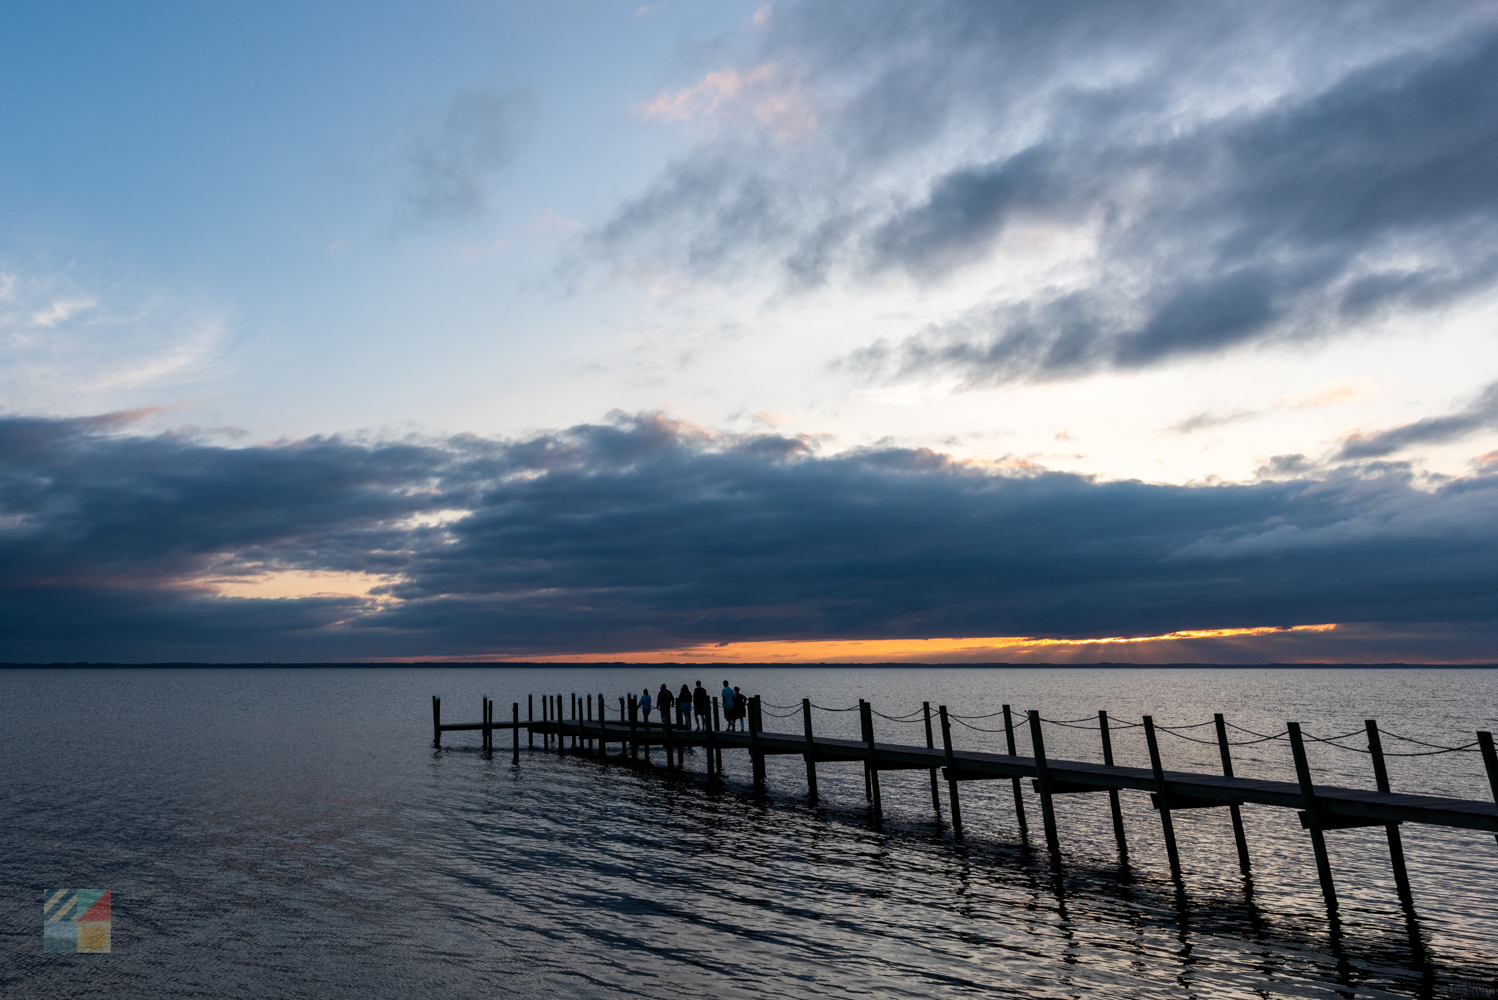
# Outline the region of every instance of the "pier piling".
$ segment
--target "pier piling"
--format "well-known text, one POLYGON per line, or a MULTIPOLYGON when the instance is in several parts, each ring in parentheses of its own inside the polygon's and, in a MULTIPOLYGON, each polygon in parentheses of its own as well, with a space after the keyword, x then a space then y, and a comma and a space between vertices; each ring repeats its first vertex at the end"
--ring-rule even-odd
POLYGON ((749 701, 747 714, 748 718, 751 756, 753 772, 753 784, 756 789, 763 791, 766 783, 765 757, 760 737, 762 726, 761 704, 759 696, 752 696, 749 701))
MULTIPOLYGON (((1495 750, 1493 737, 1491 731, 1478 731, 1476 734, 1495 804, 1498 804, 1498 754, 1495 750)), ((1494 839, 1498 839, 1497 833, 1494 839)))
POLYGON ((432 700, 433 724, 434 729, 433 736, 433 748, 440 748, 441 744, 441 721, 440 698, 433 695, 432 700))
MULTIPOLYGON (((937 827, 940 828, 942 824, 942 817, 939 796, 937 774, 937 768, 929 768, 930 788, 933 808, 937 827)), ((934 749, 934 743, 930 702, 923 702, 923 715, 927 749, 934 749)), ((809 721, 809 706, 807 710, 808 720, 808 737, 810 736, 809 721)))
MULTIPOLYGON (((1021 777, 1015 776, 1012 780, 1013 795, 1018 826, 1022 837, 1026 837, 1028 832, 1027 822, 1025 813, 1021 777)), ((1012 757, 1018 757, 1011 709, 1010 705, 1004 704, 1002 708, 1008 755, 1012 757)))
MULTIPOLYGON (((1121 864, 1128 866, 1128 851, 1120 800, 1117 789, 1108 789, 1112 821, 1121 864)), ((1105 766, 1114 767, 1114 761, 1110 727, 1106 711, 1100 710, 1098 714, 1100 735, 1105 766)))
MULTIPOLYGON (((1239 804, 1235 802, 1229 805, 1231 820, 1234 832, 1241 872, 1246 877, 1251 877, 1251 863, 1239 804)), ((1224 776, 1228 778, 1234 777, 1230 748, 1227 736, 1225 719, 1222 713, 1214 713, 1214 723, 1218 741, 1221 762, 1224 776)))
MULTIPOLYGON (((1408 912, 1413 912, 1414 903, 1407 871, 1399 823, 1387 823, 1385 827, 1392 868, 1401 902, 1408 912)), ((1391 788, 1381 742, 1381 737, 1376 720, 1364 720, 1370 755, 1374 767, 1376 786, 1380 792, 1389 793, 1391 788)))
POLYGON ((875 822, 880 824, 883 819, 877 753, 872 718, 872 707, 870 703, 860 699, 860 709, 864 741, 867 749, 866 768, 866 776, 871 792, 870 798, 875 822))
POLYGON ((1312 842, 1318 876, 1329 913, 1336 914, 1338 903, 1324 833, 1323 823, 1316 802, 1315 790, 1304 746, 1300 723, 1290 721, 1287 725, 1296 770, 1303 800, 1302 823, 1309 831, 1312 842))
POLYGON ((812 708, 809 698, 802 698, 802 709, 805 741, 806 745, 804 755, 806 769, 809 801, 815 803, 818 799, 815 740, 813 733, 812 714, 812 708))
POLYGON ((1046 762, 1040 714, 1037 710, 1031 710, 1027 712, 1030 724, 1032 745, 1035 764, 1037 789, 1041 798, 1043 821, 1047 846, 1054 856, 1060 854, 1059 840, 1052 796, 1052 783, 1046 762))
POLYGON ((947 707, 943 705, 938 709, 944 744, 945 760, 945 768, 949 789, 949 804, 953 833, 956 838, 962 839, 962 824, 959 793, 958 789, 959 775, 951 738, 951 733, 947 707))
POLYGON ((1147 715, 1143 719, 1155 788, 1155 799, 1160 818, 1170 866, 1173 875, 1179 886, 1181 879, 1181 869, 1170 806, 1170 801, 1166 786, 1153 718, 1147 715))

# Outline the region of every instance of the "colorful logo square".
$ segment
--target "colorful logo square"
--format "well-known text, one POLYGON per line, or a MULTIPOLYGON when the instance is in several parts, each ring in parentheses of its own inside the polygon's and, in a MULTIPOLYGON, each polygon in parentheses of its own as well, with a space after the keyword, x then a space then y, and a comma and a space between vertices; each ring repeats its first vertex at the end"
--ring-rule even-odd
POLYGON ((107 889, 56 889, 44 893, 43 928, 43 953, 110 953, 112 944, 111 925, 112 891, 107 889))

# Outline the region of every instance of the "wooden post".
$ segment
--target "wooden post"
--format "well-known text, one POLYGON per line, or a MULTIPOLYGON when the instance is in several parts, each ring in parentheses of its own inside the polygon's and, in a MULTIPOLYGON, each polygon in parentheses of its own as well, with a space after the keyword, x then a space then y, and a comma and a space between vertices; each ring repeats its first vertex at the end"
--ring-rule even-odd
MULTIPOLYGON (((1498 803, 1498 754, 1495 750, 1492 733, 1488 731, 1477 731, 1477 735, 1483 760, 1490 784, 1490 788, 1496 803, 1498 803)), ((1494 839, 1498 839, 1497 833, 1494 839)))
MULTIPOLYGON (((622 696, 619 700, 621 717, 620 722, 622 728, 627 721, 626 699, 622 696)), ((629 751, 628 740, 621 736, 621 757, 628 756, 629 751)))
POLYGON ((716 730, 717 698, 712 698, 713 710, 713 715, 710 726, 708 717, 704 716, 703 721, 704 736, 707 761, 707 773, 709 780, 720 779, 722 770, 721 757, 717 750, 716 730))
POLYGON ((550 746, 550 731, 549 727, 550 717, 550 695, 543 695, 543 724, 542 728, 543 738, 543 750, 549 750, 550 746))
POLYGON ((1029 719, 1038 786, 1041 799, 1043 820, 1047 844, 1053 854, 1060 855, 1059 840, 1054 811, 1050 779, 1045 757, 1041 720, 1037 710, 1031 710, 1027 712, 1029 719))
POLYGON ((661 713, 662 717, 668 772, 673 771, 675 767, 674 753, 675 749, 675 740, 672 728, 671 712, 663 710, 661 713))
MULTIPOLYGON (((1116 842, 1118 846, 1121 861, 1126 867, 1128 854, 1125 832, 1118 790, 1112 788, 1108 792, 1116 842)), ((1109 767, 1115 766, 1107 712, 1100 710, 1098 714, 1104 762, 1109 767)))
MULTIPOLYGON (((591 731, 591 724, 593 720, 593 695, 589 692, 586 696, 585 715, 585 722, 588 723, 588 730, 591 731)), ((584 749, 586 754, 592 755, 593 749, 593 739, 590 734, 584 741, 584 749)))
MULTIPOLYGON (((1385 827, 1397 892, 1406 910, 1413 913, 1414 905, 1398 823, 1388 823, 1385 827)), ((1364 720, 1369 749, 1375 772, 1376 786, 1380 792, 1391 793, 1391 788, 1381 744, 1381 738, 1376 720, 1364 720)))
MULTIPOLYGON (((718 732, 720 727, 719 706, 719 696, 712 696, 711 700, 712 706, 712 729, 714 734, 718 732)), ((722 752, 721 747, 717 747, 716 734, 713 738, 713 747, 710 752, 714 752, 717 773, 721 779, 723 765, 722 752)))
POLYGON ((579 740, 580 726, 575 725, 580 721, 580 708, 579 699, 575 692, 570 692, 571 714, 571 718, 574 724, 574 728, 571 735, 572 739, 571 747, 575 754, 579 748, 579 740))
POLYGON ((433 695, 432 702, 434 734, 433 747, 440 748, 441 744, 441 722, 440 697, 433 695))
MULTIPOLYGON (((930 768, 929 772, 932 803, 938 829, 942 825, 937 776, 937 768, 930 768)), ((927 749, 934 749, 934 742, 931 711, 929 702, 923 702, 923 709, 927 749)))
POLYGON ((1173 876, 1178 882, 1181 877, 1181 868, 1170 808, 1169 797, 1167 793, 1160 754, 1152 716, 1145 715, 1143 720, 1156 790, 1155 795, 1157 808, 1160 814, 1163 832, 1169 861, 1173 876))
POLYGON ((756 695, 750 698, 748 706, 748 719, 750 730, 750 743, 753 771, 753 781, 756 789, 763 790, 766 782, 764 754, 761 748, 760 734, 762 730, 762 718, 760 697, 756 695))
POLYGON ((1299 723, 1290 721, 1287 725, 1296 770, 1301 790, 1305 817, 1312 841, 1318 875, 1329 914, 1335 915, 1338 905, 1323 829, 1315 800, 1314 787, 1299 723))
MULTIPOLYGON (((1022 792, 1022 780, 1018 777, 1013 777, 1012 784, 1017 820, 1022 836, 1027 834, 1027 823, 1022 792)), ((1007 704, 1002 706, 1003 710, 1004 724, 1009 757, 1017 756, 1016 744, 1011 709, 1007 704)))
POLYGON ((802 702, 805 742, 804 760, 806 768, 809 800, 814 804, 818 799, 817 778, 811 704, 808 698, 803 698, 802 702))
POLYGON ((628 709, 630 736, 630 755, 633 760, 638 760, 639 752, 638 723, 638 700, 631 694, 628 700, 628 709))
POLYGON ((490 719, 489 700, 487 696, 483 696, 481 707, 481 747, 484 752, 488 752, 490 748, 491 731, 490 726, 490 719))
POLYGON ((565 754, 565 718, 562 712, 562 704, 561 693, 555 694, 555 717, 557 721, 557 750, 559 755, 565 754))
MULTIPOLYGON (((860 728, 860 738, 867 743, 868 737, 868 728, 865 711, 866 705, 863 699, 859 699, 858 707, 860 728)), ((865 784, 866 801, 872 803, 873 799, 873 792, 870 762, 866 760, 863 772, 865 784)))
POLYGON ((605 704, 603 694, 599 691, 598 696, 598 756, 602 758, 606 757, 606 719, 605 704))
POLYGON ((882 804, 878 768, 878 762, 872 717, 872 703, 860 700, 861 712, 865 741, 868 755, 866 763, 866 773, 871 784, 873 815, 876 823, 882 823, 882 804))
POLYGON ((518 765, 519 761, 520 748, 519 725, 519 708, 518 701, 512 704, 512 723, 513 763, 518 765))
POLYGON ((962 837, 962 823, 958 790, 958 773, 952 745, 950 725, 946 706, 942 705, 938 709, 945 750, 946 772, 949 788, 949 802, 954 836, 959 839, 962 837))
MULTIPOLYGON (((1237 803, 1231 803, 1229 807, 1242 874, 1247 878, 1251 873, 1250 858, 1241 813, 1241 806, 1237 803)), ((1214 719, 1224 777, 1235 777, 1223 713, 1214 713, 1214 719)))
POLYGON ((534 732, 533 728, 534 720, 534 696, 528 693, 528 729, 527 733, 528 745, 530 749, 534 749, 534 732))

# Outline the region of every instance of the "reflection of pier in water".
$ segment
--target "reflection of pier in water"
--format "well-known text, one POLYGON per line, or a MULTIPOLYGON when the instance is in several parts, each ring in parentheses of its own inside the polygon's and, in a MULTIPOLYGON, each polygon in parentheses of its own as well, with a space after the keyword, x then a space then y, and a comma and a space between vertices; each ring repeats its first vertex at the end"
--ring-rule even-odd
MULTIPOLYGON (((562 695, 542 695, 542 718, 535 718, 533 697, 527 700, 527 720, 521 721, 519 702, 513 703, 510 721, 495 722, 495 702, 485 698, 479 723, 442 724, 440 698, 433 697, 434 746, 440 747, 443 732, 481 731, 484 751, 493 752, 493 731, 511 729, 514 760, 519 763, 522 730, 532 750, 539 734, 543 750, 604 757, 613 743, 622 755, 637 759, 642 748, 663 747, 669 770, 685 770, 687 747, 704 749, 708 780, 720 780, 724 750, 749 752, 755 788, 765 787, 767 755, 795 755, 805 761, 808 796, 816 802, 818 763, 861 762, 873 822, 883 822, 879 772, 891 770, 928 770, 937 825, 944 826, 937 771, 947 782, 950 827, 956 839, 963 837, 959 783, 972 780, 1010 780, 1020 829, 1027 829, 1021 781, 1029 779, 1040 798, 1045 837, 1053 862, 1060 862, 1060 845, 1053 800, 1055 795, 1098 792, 1108 794, 1118 852, 1126 862, 1128 851, 1118 791, 1147 791, 1159 816, 1172 875, 1180 891, 1181 869, 1171 812, 1184 809, 1228 808, 1242 873, 1250 876, 1250 858, 1240 811, 1242 803, 1294 809, 1310 837, 1322 891, 1336 934, 1338 902, 1325 840, 1327 831, 1370 826, 1385 827, 1396 886, 1418 951, 1413 902, 1399 828, 1405 822, 1498 833, 1498 806, 1491 802, 1397 793, 1390 789, 1380 728, 1373 719, 1360 731, 1326 739, 1307 734, 1293 721, 1279 734, 1251 733, 1214 716, 1215 741, 1186 736, 1182 738, 1218 745, 1222 774, 1164 770, 1156 731, 1177 734, 1209 725, 1161 727, 1148 715, 1139 723, 1120 723, 1101 711, 1095 720, 1045 720, 1035 711, 1027 712, 1033 757, 1016 753, 1015 725, 1009 705, 990 716, 958 718, 942 706, 899 717, 882 716, 860 699, 861 740, 815 736, 812 710, 830 711, 805 700, 779 718, 801 715, 802 733, 765 732, 761 699, 749 698, 746 731, 721 730, 718 699, 713 697, 711 723, 696 730, 663 723, 641 722, 633 700, 619 699, 617 720, 607 720, 603 695, 593 696, 572 696, 566 712, 562 695), (1315 784, 1305 750, 1308 739, 1369 755, 1377 788, 1369 790, 1315 784), (1230 748, 1271 741, 1288 742, 1299 781, 1292 782, 1236 777, 1230 748), (1044 747, 1043 723, 1098 731, 1103 764, 1047 758, 1044 747), (1114 765, 1111 735, 1124 728, 1144 728, 1151 764, 1149 769, 1114 765), (876 715, 901 721, 924 717, 926 746, 903 745, 876 741, 873 720, 876 715), (1008 754, 956 750, 952 740, 952 721, 980 731, 1005 734, 1008 754), (1002 714, 1003 729, 983 729, 963 719, 996 717, 1002 714), (1345 740, 1364 735, 1367 748, 1347 746, 1345 740), (1229 727, 1253 738, 1236 742, 1228 738, 1229 727), (933 721, 940 730, 942 746, 936 747, 933 721)), ((1395 738, 1424 748, 1389 756, 1426 756, 1452 752, 1479 752, 1498 802, 1498 758, 1491 733, 1483 731, 1464 747, 1443 747, 1404 737, 1395 738)))

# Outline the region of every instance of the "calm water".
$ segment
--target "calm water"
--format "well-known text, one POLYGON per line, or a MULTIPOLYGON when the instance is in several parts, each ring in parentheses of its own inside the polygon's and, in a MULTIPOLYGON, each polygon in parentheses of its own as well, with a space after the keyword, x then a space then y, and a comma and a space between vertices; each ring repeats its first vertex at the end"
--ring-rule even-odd
MULTIPOLYGON (((768 795, 752 794, 746 755, 727 753, 728 787, 708 788, 696 755, 684 780, 667 778, 661 756, 637 766, 526 752, 515 769, 507 749, 486 760, 476 734, 450 734, 444 751, 431 749, 429 695, 443 695, 445 721, 478 721, 480 696, 523 703, 527 693, 607 692, 723 679, 698 669, 269 669, 0 671, 0 771, 7 785, 0 825, 4 997, 749 997, 1111 996, 1130 997, 1444 997, 1498 982, 1498 846, 1490 835, 1405 826, 1418 920, 1412 929, 1397 903, 1381 828, 1329 833, 1343 909, 1336 927, 1322 909, 1308 841, 1291 811, 1244 807, 1255 877, 1242 880, 1225 809, 1177 813, 1185 892, 1172 883, 1146 795, 1123 792, 1131 865, 1118 864, 1105 795, 1064 796, 1057 802, 1065 861, 1058 874, 1017 830, 1008 782, 964 783, 965 844, 956 844, 933 824, 926 772, 884 774, 885 827, 869 827, 858 765, 821 765, 822 805, 808 808, 800 758, 770 759, 768 795), (64 885, 114 889, 113 955, 41 955, 42 891, 64 885)), ((1313 734, 1343 734, 1376 717, 1386 730, 1457 745, 1498 721, 1498 670, 886 669, 733 670, 732 681, 776 704, 852 705, 861 696, 892 716, 929 701, 975 717, 1008 702, 1061 720, 1107 710, 1119 721, 1201 722, 1220 710, 1240 726, 1269 734, 1296 718, 1313 734)), ((1487 784, 1475 753, 1391 760, 1395 788, 1487 798, 1487 784)), ((1373 786, 1367 757, 1315 745, 1311 758, 1320 781, 1373 786)), ((1285 744, 1240 747, 1239 774, 1293 777, 1285 744)), ((1050 756, 1100 760, 1096 732, 1047 727, 1050 756)), ((1162 736, 1167 767, 1215 769, 1216 748, 1162 736)), ((1148 764, 1140 729, 1116 736, 1119 763, 1148 764)), ((856 736, 856 713, 817 713, 819 732, 856 736)), ((1003 736, 957 727, 959 747, 998 750, 1003 736)), ((924 742, 920 726, 879 721, 880 738, 924 742)), ((1039 833, 1039 802, 1027 791, 1032 836, 1039 833)))

